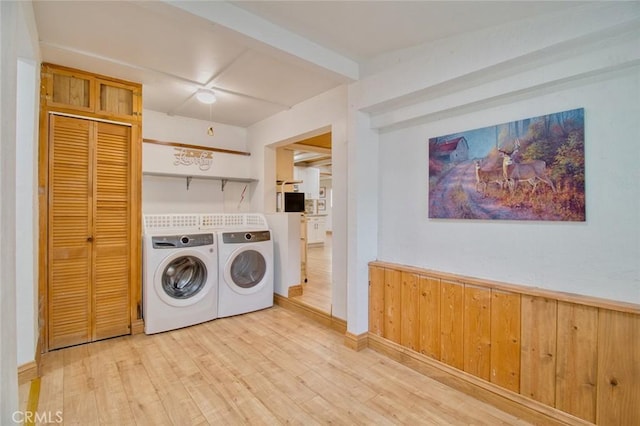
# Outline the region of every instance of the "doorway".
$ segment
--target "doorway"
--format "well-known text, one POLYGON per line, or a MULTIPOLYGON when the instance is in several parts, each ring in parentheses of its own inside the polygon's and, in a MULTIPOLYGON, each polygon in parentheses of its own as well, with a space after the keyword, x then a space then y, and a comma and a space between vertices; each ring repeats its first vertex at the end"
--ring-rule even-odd
POLYGON ((317 200, 320 204, 316 208, 316 215, 306 215, 307 227, 307 240, 310 240, 309 233, 314 231, 322 234, 320 237, 316 236, 314 241, 321 239, 322 243, 313 243, 307 244, 306 262, 307 266, 307 281, 302 283, 303 291, 302 296, 296 296, 297 300, 328 314, 332 314, 332 258, 333 238, 331 214, 332 198, 332 181, 331 176, 320 176, 320 194, 317 200))
POLYGON ((284 161, 277 159, 277 180, 300 182, 288 190, 305 192, 306 207, 301 226, 305 227, 302 233, 306 235, 301 250, 306 251, 301 256, 306 266, 302 268, 301 277, 302 295, 291 297, 296 301, 331 315, 332 311, 332 230, 331 212, 333 187, 332 175, 331 131, 303 139, 291 144, 278 147, 277 155, 288 159, 284 161), (282 169, 285 164, 287 170, 282 169))

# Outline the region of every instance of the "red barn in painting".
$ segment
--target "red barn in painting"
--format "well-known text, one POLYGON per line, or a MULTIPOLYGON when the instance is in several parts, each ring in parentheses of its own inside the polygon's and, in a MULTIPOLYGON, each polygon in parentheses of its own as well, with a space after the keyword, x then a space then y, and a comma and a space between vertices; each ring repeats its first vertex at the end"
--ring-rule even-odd
POLYGON ((449 140, 433 145, 430 154, 430 158, 446 162, 458 163, 469 159, 469 149, 467 141, 464 136, 449 140))

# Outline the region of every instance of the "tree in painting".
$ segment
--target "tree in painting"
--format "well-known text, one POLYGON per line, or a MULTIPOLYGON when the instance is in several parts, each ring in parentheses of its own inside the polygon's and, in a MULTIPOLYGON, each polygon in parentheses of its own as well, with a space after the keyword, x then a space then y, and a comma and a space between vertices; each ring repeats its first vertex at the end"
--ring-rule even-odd
POLYGON ((478 219, 580 221, 585 221, 584 113, 584 109, 577 109, 429 139, 429 217, 448 219, 478 219))

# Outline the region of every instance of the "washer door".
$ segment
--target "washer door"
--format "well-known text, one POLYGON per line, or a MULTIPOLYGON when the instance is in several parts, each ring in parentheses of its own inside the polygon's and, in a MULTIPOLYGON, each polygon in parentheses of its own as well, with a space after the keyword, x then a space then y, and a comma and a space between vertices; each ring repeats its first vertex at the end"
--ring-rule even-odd
POLYGON ((245 295, 255 293, 259 291, 266 285, 271 269, 264 254, 254 245, 250 244, 233 252, 226 263, 224 272, 226 284, 237 293, 245 295))
POLYGON ((157 269, 154 278, 154 287, 159 297, 166 303, 172 306, 180 307, 193 305, 202 299, 211 290, 211 286, 208 281, 209 274, 205 260, 200 253, 194 250, 181 249, 164 259, 157 269))

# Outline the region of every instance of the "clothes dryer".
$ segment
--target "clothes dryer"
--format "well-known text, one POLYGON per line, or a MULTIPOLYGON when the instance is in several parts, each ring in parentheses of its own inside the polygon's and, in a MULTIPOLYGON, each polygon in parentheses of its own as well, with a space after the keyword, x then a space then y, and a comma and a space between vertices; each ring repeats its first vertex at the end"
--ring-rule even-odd
POLYGON ((274 290, 274 255, 273 242, 270 230, 243 229, 236 230, 222 230, 218 232, 219 244, 219 294, 218 317, 226 317, 259 310, 273 306, 274 290))

